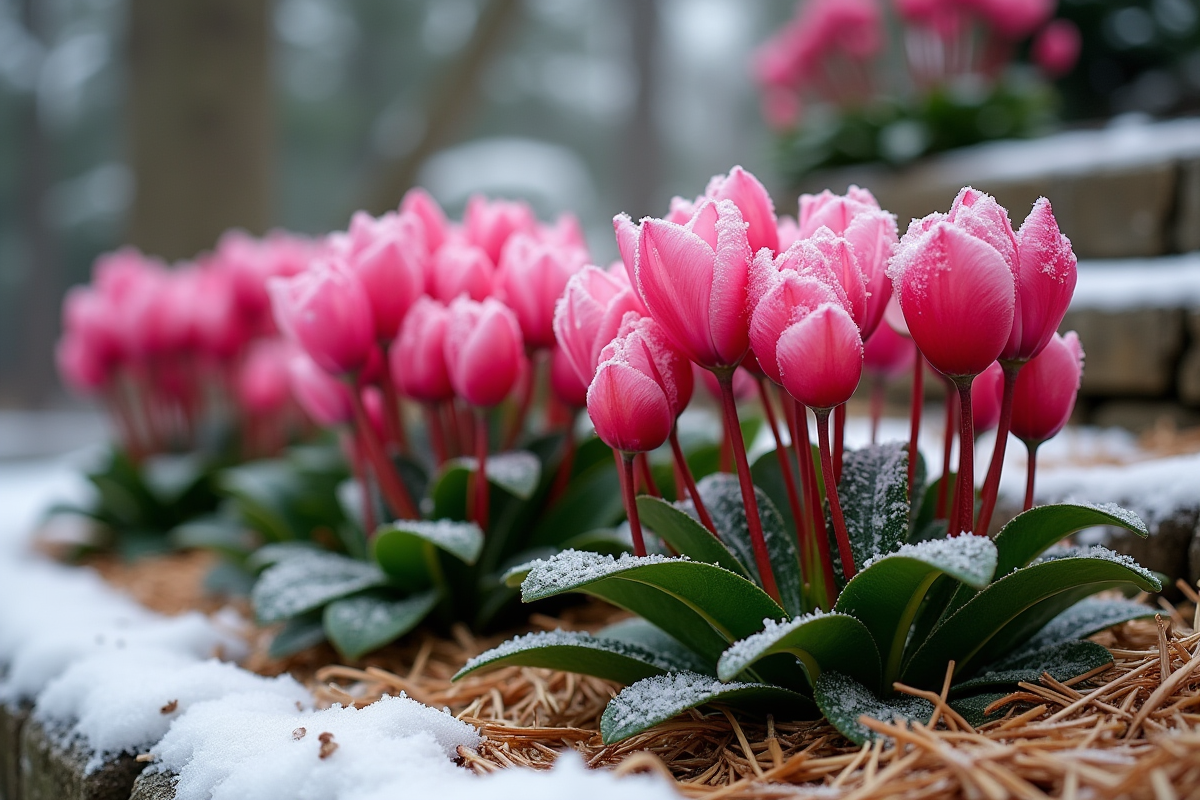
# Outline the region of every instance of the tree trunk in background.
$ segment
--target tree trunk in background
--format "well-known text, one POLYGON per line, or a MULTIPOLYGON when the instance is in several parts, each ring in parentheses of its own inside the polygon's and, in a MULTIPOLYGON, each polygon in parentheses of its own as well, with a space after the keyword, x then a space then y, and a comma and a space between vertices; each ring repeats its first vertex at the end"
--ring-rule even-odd
POLYGON ((260 234, 270 225, 274 133, 270 65, 270 0, 130 0, 129 85, 130 162, 135 176, 135 192, 128 239, 146 252, 169 259, 186 258, 212 247, 223 230, 236 226, 260 234))
POLYGON ((633 111, 626 129, 624 146, 619 161, 623 166, 621 197, 622 207, 636 220, 645 215, 661 214, 664 198, 660 196, 662 176, 662 148, 654 113, 661 69, 656 61, 660 48, 660 5, 658 0, 624 0, 632 46, 632 58, 636 72, 637 94, 633 111))

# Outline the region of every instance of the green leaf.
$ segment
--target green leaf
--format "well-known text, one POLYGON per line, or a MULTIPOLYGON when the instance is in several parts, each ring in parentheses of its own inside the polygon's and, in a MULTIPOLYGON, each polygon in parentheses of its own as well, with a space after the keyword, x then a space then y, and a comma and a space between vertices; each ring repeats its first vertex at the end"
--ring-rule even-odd
POLYGON ((400 520, 380 527, 372 540, 372 553, 375 561, 383 571, 402 585, 424 589, 441 570, 434 560, 438 551, 444 552, 468 565, 476 563, 483 546, 483 533, 476 523, 447 520, 428 521, 412 520, 400 520))
POLYGON ((318 645, 326 640, 324 628, 319 614, 307 614, 291 618, 273 638, 268 650, 269 657, 273 659, 281 659, 318 645))
POLYGON ((325 552, 316 543, 305 541, 296 542, 281 542, 268 544, 260 547, 247 557, 245 564, 246 568, 254 572, 261 571, 267 567, 293 557, 314 554, 321 554, 325 552))
POLYGON ((335 600, 325 606, 323 617, 324 630, 329 640, 343 657, 354 660, 397 639, 410 631, 424 619, 439 601, 438 593, 431 590, 400 599, 377 593, 369 592, 335 600))
POLYGON ((856 618, 846 614, 817 612, 780 623, 768 622, 764 630, 734 644, 722 655, 717 665, 717 675, 723 680, 732 680, 762 658, 777 654, 789 654, 798 659, 811 685, 827 670, 847 674, 870 687, 878 687, 881 675, 881 664, 876 645, 866 627, 856 618))
POLYGON ((996 561, 996 548, 986 536, 961 536, 955 538, 902 545, 898 551, 868 562, 843 589, 835 605, 836 610, 854 616, 862 622, 873 637, 883 664, 883 685, 889 687, 899 673, 910 629, 930 588, 939 576, 945 575, 974 587, 984 587, 991 580, 996 561))
POLYGON ((314 552, 307 554, 298 554, 280 561, 269 567, 261 574, 252 591, 251 598, 258 620, 262 623, 282 621, 321 607, 330 601, 370 588, 386 584, 388 578, 376 565, 359 561, 335 554, 314 552))
POLYGON ((863 716, 889 723, 898 720, 909 720, 925 723, 932 716, 933 705, 924 699, 908 696, 899 696, 886 700, 881 699, 860 683, 849 677, 832 671, 825 671, 818 680, 814 692, 816 704, 829 722, 848 739, 859 745, 875 740, 877 734, 858 720, 863 716))
POLYGON ((527 602, 576 591, 594 595, 643 617, 700 654, 715 661, 727 644, 758 631, 764 618, 783 619, 785 613, 757 586, 745 579, 718 566, 683 559, 658 556, 636 557, 623 554, 619 559, 580 551, 564 551, 545 561, 536 561, 522 585, 522 599, 527 602))
POLYGON ((172 544, 178 548, 196 548, 215 551, 237 559, 242 559, 256 548, 259 540, 236 520, 214 515, 190 520, 174 528, 169 535, 172 544))
MULTIPOLYGON (((489 455, 486 464, 486 469, 488 482, 523 500, 529 500, 537 488, 541 475, 541 463, 533 453, 524 450, 498 453, 489 455)), ((461 457, 450 463, 459 465, 471 474, 477 470, 477 460, 473 457, 461 457)))
POLYGON ((632 617, 602 628, 596 635, 601 638, 622 642, 644 648, 672 661, 677 665, 674 669, 709 674, 713 673, 712 665, 706 663, 691 650, 668 634, 642 618, 632 617))
POLYGON ((599 461, 572 479, 562 497, 548 509, 537 523, 530 539, 530 544, 556 546, 573 536, 593 529, 613 526, 624 517, 624 507, 621 495, 619 478, 610 453, 607 459, 599 461))
POLYGON ((838 489, 854 559, 859 568, 870 559, 894 551, 907 537, 910 511, 907 489, 908 456, 906 443, 890 442, 847 452, 844 458, 842 474, 838 489))
POLYGON ((177 504, 188 494, 196 490, 198 485, 208 479, 209 467, 204 458, 197 453, 184 454, 159 454, 146 459, 141 466, 142 478, 147 488, 163 506, 171 506, 177 504))
POLYGON ((1079 504, 1056 504, 1036 507, 1020 514, 1003 527, 994 538, 999 555, 996 574, 998 579, 1031 562, 1048 548, 1075 532, 1091 526, 1108 525, 1124 528, 1142 537, 1148 536, 1148 531, 1143 521, 1135 514, 1112 504, 1099 505, 1079 504))
POLYGON ((641 680, 624 689, 608 704, 601 718, 601 734, 606 745, 620 741, 650 728, 692 708, 709 703, 718 703, 740 709, 763 714, 771 713, 781 718, 802 718, 815 716, 812 702, 802 694, 773 685, 741 682, 724 683, 706 675, 688 672, 674 672, 641 680))
POLYGON ((638 512, 643 523, 678 552, 694 560, 717 565, 750 579, 750 572, 715 536, 692 516, 679 508, 659 498, 643 495, 637 499, 638 512))
POLYGON ((454 680, 478 671, 514 665, 555 669, 594 676, 624 684, 630 684, 645 678, 687 668, 690 661, 678 661, 667 655, 636 644, 584 633, 559 631, 537 632, 517 637, 472 659, 454 676, 454 680))
POLYGON ((1051 620, 1015 653, 1010 658, 1019 658, 1029 653, 1073 640, 1087 637, 1121 623, 1136 619, 1153 618, 1159 611, 1144 604, 1122 599, 1099 598, 1089 597, 1074 605, 1051 620))
POLYGON ((467 494, 470 488, 470 479, 471 471, 460 458, 446 462, 435 476, 428 491, 433 504, 430 516, 435 519, 467 520, 466 506, 467 494))
POLYGON ((955 699, 950 701, 949 705, 971 725, 977 728, 985 724, 1001 719, 1004 715, 1003 709, 988 714, 984 713, 988 707, 996 701, 1007 697, 1011 693, 984 693, 955 699))
MULTIPOLYGON (((735 556, 756 583, 761 586, 738 478, 727 473, 715 473, 702 479, 697 487, 703 501, 719 533, 723 546, 735 556)), ((785 528, 781 515, 765 492, 756 487, 755 492, 766 545, 783 606, 790 616, 798 616, 804 612, 801 580, 795 532, 785 528)))
POLYGON ((956 684, 952 690, 956 694, 1013 685, 1023 681, 1036 684, 1047 671, 1056 680, 1065 681, 1086 673, 1099 667, 1113 662, 1112 654, 1103 646, 1087 640, 1074 640, 1054 645, 1024 654, 1021 658, 1007 660, 1004 664, 988 669, 973 679, 956 684))
POLYGON ((1157 591, 1161 586, 1155 577, 1131 560, 1100 547, 1084 551, 1065 551, 1014 571, 986 587, 941 623, 917 650, 903 670, 904 682, 918 687, 931 686, 940 682, 948 660, 956 661, 956 674, 969 675, 978 666, 996 658, 1026 640, 1051 618, 1084 597, 1105 589, 1131 583, 1146 591, 1157 591))
MULTIPOLYGON (((761 455, 751 467, 751 476, 754 484, 769 496, 780 514, 785 530, 796 531, 796 525, 779 459, 774 449, 761 455)), ((801 492, 798 466, 794 450, 786 447, 787 458, 797 490, 801 492)))

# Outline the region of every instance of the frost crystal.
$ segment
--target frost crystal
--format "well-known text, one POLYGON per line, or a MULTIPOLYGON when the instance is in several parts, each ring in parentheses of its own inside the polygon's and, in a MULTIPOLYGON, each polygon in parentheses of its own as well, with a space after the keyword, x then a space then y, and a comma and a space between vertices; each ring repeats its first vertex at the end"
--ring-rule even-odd
POLYGON ((641 646, 604 637, 558 629, 550 632, 535 632, 513 638, 488 651, 470 659, 463 668, 464 673, 486 664, 523 652, 539 648, 565 646, 585 648, 598 651, 613 653, 643 662, 666 672, 678 670, 682 666, 672 659, 641 646))
POLYGON ((957 577, 969 579, 971 583, 984 584, 991 579, 995 569, 997 558, 995 544, 986 536, 969 534, 953 538, 932 540, 902 545, 895 552, 871 559, 863 565, 863 569, 888 558, 905 557, 923 561, 957 577))
POLYGON ((639 557, 624 553, 618 558, 587 551, 566 550, 547 559, 539 559, 531 562, 529 573, 522 585, 522 597, 526 600, 547 597, 586 583, 627 570, 651 564, 688 561, 687 557, 672 557, 653 555, 639 557))
POLYGON ((735 675, 739 673, 780 640, 809 622, 828 616, 848 616, 835 612, 825 612, 818 609, 809 613, 784 621, 777 621, 767 618, 763 620, 763 630, 734 643, 721 656, 720 670, 722 675, 735 675))

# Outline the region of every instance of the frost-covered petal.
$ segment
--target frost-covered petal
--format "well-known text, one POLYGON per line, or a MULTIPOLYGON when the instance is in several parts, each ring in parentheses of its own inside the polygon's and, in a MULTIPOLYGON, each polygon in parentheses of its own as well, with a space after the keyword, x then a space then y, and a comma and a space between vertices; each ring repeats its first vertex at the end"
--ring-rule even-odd
POLYGON ((826 303, 791 327, 780 336, 776 352, 784 387, 796 400, 813 409, 829 409, 848 400, 861 379, 863 348, 856 324, 838 304, 826 303))

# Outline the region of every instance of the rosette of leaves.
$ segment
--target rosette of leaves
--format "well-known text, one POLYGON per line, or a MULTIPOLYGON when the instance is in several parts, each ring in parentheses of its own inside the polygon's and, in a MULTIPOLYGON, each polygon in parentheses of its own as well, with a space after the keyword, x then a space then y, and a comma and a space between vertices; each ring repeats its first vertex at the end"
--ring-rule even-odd
POLYGON ((598 633, 535 633, 509 642, 470 661, 458 675, 512 664, 573 670, 627 684, 605 709, 600 728, 606 743, 621 740, 706 702, 828 719, 848 738, 861 743, 872 735, 859 716, 928 718, 933 706, 895 691, 896 683, 938 692, 953 661, 951 696, 964 713, 976 716, 998 692, 1047 672, 1060 681, 1079 676, 1112 661, 1108 650, 1084 638, 1113 624, 1154 613, 1129 601, 1087 599, 1105 589, 1158 590, 1158 578, 1127 558, 1100 547, 1081 549, 1059 545, 1076 530, 1097 525, 1115 525, 1146 536, 1143 521, 1119 508, 1082 505, 1041 506, 1015 517, 993 540, 981 535, 926 539, 929 525, 916 532, 907 492, 906 446, 890 443, 847 453, 840 490, 859 573, 842 586, 832 609, 805 608, 795 538, 767 493, 760 490, 759 503, 782 603, 767 596, 756 573, 736 478, 723 474, 708 476, 699 487, 720 535, 714 538, 684 507, 646 496, 638 499, 642 520, 679 556, 614 557, 568 550, 514 572, 526 602, 581 591, 635 613, 638 618, 598 633))
POLYGON ((452 459, 431 473, 415 461, 402 463, 399 470, 422 511, 422 519, 388 522, 369 532, 363 530, 359 486, 350 481, 320 489, 327 518, 304 517, 296 504, 303 501, 313 506, 314 496, 296 490, 296 467, 280 469, 270 491, 240 479, 236 503, 242 521, 256 530, 263 547, 243 554, 243 564, 257 574, 250 596, 260 623, 284 623, 271 648, 278 657, 327 640, 346 658, 355 659, 404 635, 423 621, 443 627, 461 621, 474 630, 486 630, 511 620, 511 612, 520 609, 517 588, 506 585, 501 578, 511 566, 567 548, 609 553, 627 550, 628 536, 616 528, 623 516, 618 480, 610 450, 594 437, 578 445, 567 480, 558 479, 562 437, 550 436, 532 441, 527 449, 489 455, 486 472, 490 487, 490 525, 483 531, 473 521, 470 506, 477 462, 469 458, 452 459))
POLYGON ((81 515, 93 523, 93 537, 71 555, 78 557, 94 551, 115 551, 127 559, 171 550, 175 545, 169 533, 184 522, 213 512, 220 501, 214 478, 219 465, 217 458, 200 452, 156 455, 135 462, 124 450, 114 447, 107 450, 97 465, 83 474, 93 490, 91 500, 81 504, 58 504, 49 510, 48 515, 69 514, 81 515))

